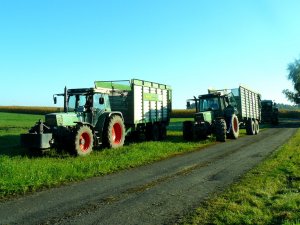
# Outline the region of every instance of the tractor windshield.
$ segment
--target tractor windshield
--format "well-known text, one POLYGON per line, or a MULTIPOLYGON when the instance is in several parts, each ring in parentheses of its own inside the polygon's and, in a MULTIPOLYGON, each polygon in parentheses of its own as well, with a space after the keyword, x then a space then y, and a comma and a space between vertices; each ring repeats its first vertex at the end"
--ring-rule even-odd
POLYGON ((211 97, 213 98, 208 98, 200 99, 199 106, 199 111, 201 112, 213 110, 219 110, 219 99, 216 97, 211 97))
POLYGON ((85 95, 69 95, 68 106, 68 111, 71 112, 79 111, 83 111, 84 107, 86 104, 87 100, 87 96, 85 95))

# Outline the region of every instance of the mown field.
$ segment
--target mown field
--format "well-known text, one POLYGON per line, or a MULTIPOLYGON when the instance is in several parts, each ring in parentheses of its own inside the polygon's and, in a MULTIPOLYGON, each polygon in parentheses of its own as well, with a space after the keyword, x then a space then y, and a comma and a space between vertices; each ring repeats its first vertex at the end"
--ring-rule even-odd
MULTIPOLYGON (((62 112, 64 108, 56 107, 42 107, 16 106, 0 106, 0 112, 20 113, 25 114, 36 114, 43 115, 49 113, 58 112, 62 112)), ((172 118, 186 118, 193 117, 193 113, 195 112, 195 109, 188 109, 190 110, 182 109, 173 109, 171 115, 172 118)), ((279 117, 282 118, 300 118, 300 110, 288 110, 280 109, 279 112, 279 117)))

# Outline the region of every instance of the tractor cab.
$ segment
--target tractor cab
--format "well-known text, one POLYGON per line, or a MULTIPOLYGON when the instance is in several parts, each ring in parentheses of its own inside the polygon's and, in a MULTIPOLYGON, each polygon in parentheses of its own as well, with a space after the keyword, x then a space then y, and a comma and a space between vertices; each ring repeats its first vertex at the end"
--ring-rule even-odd
POLYGON ((46 115, 46 124, 49 126, 69 126, 73 125, 77 122, 88 123, 95 126, 98 121, 99 116, 106 111, 111 111, 111 108, 109 99, 108 94, 100 92, 96 89, 92 88, 80 89, 65 89, 64 94, 54 94, 54 103, 57 104, 57 96, 64 96, 64 113, 53 113, 46 115))
POLYGON ((207 122, 211 124, 213 120, 220 117, 224 117, 224 113, 226 113, 229 108, 232 114, 236 109, 237 105, 237 104, 232 94, 233 93, 225 94, 224 93, 217 91, 211 93, 203 95, 199 95, 198 98, 190 99, 188 100, 187 105, 188 109, 192 105, 189 101, 194 101, 193 105, 195 106, 196 110, 195 117, 195 121, 196 123, 200 123, 207 122))

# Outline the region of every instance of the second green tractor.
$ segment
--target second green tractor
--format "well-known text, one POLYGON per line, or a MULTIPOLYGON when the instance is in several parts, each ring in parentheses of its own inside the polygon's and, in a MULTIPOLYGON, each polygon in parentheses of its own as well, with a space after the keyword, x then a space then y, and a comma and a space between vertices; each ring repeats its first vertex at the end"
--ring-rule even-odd
POLYGON ((242 126, 246 128, 247 134, 254 135, 259 133, 259 124, 261 120, 261 99, 260 94, 256 93, 245 87, 241 86, 235 89, 213 90, 209 90, 208 94, 200 95, 187 101, 187 108, 196 108, 196 112, 194 115, 194 121, 183 121, 183 138, 188 141, 200 139, 204 139, 213 134, 216 138, 216 141, 225 142, 227 138, 236 139, 239 137, 239 130, 242 126))

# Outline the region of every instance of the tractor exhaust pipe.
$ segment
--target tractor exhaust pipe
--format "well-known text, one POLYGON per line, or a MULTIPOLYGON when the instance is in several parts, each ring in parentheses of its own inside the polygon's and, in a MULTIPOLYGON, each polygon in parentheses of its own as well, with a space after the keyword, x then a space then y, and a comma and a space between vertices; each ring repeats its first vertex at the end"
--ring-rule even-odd
POLYGON ((68 106, 68 95, 67 91, 68 91, 67 87, 65 85, 64 92, 64 112, 67 113, 68 111, 67 104, 68 106))

